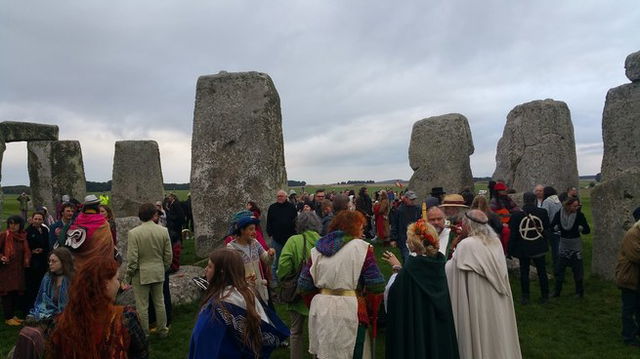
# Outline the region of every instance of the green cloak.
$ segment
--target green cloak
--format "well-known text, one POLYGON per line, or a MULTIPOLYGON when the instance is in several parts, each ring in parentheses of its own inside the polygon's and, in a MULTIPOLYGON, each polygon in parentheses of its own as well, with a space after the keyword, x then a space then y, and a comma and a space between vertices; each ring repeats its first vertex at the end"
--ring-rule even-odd
POLYGON ((459 358, 458 348, 449 291, 445 273, 446 258, 439 252, 436 257, 416 256, 410 256, 402 269, 397 275, 389 291, 388 297, 386 321, 386 358, 440 358, 459 358))

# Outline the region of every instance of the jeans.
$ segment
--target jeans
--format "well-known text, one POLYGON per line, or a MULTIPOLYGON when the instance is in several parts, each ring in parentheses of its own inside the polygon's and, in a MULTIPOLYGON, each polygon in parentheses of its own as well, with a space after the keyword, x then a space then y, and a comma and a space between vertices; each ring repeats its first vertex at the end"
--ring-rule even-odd
POLYGON ((561 292, 563 285, 566 267, 568 266, 572 268, 573 275, 576 289, 576 294, 580 296, 584 295, 583 281, 584 271, 583 259, 581 253, 577 252, 572 254, 568 257, 560 255, 558 259, 558 264, 555 275, 556 275, 555 290, 554 295, 559 296, 561 292))
POLYGON ((625 342, 635 341, 637 340, 636 336, 640 333, 640 292, 621 287, 621 296, 622 306, 621 310, 622 328, 622 335, 625 342))
POLYGON ((275 252, 274 260, 272 264, 272 275, 273 279, 272 282, 272 286, 273 286, 277 285, 278 281, 277 276, 277 271, 279 259, 281 253, 283 248, 283 245, 272 239, 270 241, 270 246, 274 249, 276 253, 275 252))
POLYGON ((295 311, 289 311, 290 316, 291 320, 290 334, 290 359, 300 359, 304 357, 305 347, 305 342, 303 336, 304 325, 306 317, 303 315, 295 311))
POLYGON ((545 256, 544 255, 537 257, 525 257, 519 258, 522 296, 524 298, 529 298, 530 294, 530 282, 529 278, 530 268, 530 262, 532 261, 537 271, 539 280, 542 298, 548 298, 549 294, 549 286, 545 263, 545 256))

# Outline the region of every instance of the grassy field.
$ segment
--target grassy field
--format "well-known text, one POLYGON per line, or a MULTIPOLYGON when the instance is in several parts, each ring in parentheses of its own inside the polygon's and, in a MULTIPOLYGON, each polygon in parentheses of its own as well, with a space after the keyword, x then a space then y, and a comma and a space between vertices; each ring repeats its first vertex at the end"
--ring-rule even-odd
MULTIPOLYGON (((585 261, 585 299, 578 299, 573 296, 573 283, 571 274, 567 273, 563 297, 553 299, 546 305, 537 304, 539 289, 537 282, 532 282, 532 304, 524 306, 519 304, 520 294, 519 278, 511 278, 521 347, 524 358, 640 358, 640 350, 622 346, 620 334, 620 300, 619 291, 614 284, 591 276, 592 235, 583 236, 585 261)), ((174 307, 174 321, 169 338, 163 339, 152 337, 150 343, 152 358, 184 358, 187 354, 190 335, 197 313, 197 305, 174 307)), ((17 330, 0 323, 0 355, 5 355, 16 340, 17 330)), ((186 241, 183 254, 183 264, 197 263, 192 241, 186 241)), ((584 189, 580 193, 584 205, 583 210, 591 224, 591 209, 589 191, 584 189)), ((17 213, 17 203, 14 196, 5 196, 5 213, 17 213)), ((384 358, 384 328, 377 340, 377 358, 384 358)), ((288 350, 280 349, 273 353, 273 358, 288 358, 288 350)), ((378 261, 387 279, 390 273, 388 264, 378 261)), ((278 312, 286 323, 290 319, 282 307, 278 307, 278 312)), ((379 259, 382 251, 381 246, 376 246, 376 251, 379 259)), ((177 194, 183 199, 187 195, 179 190, 177 194)), ((314 188, 307 185, 306 190, 310 193, 314 188)), ((481 183, 476 189, 486 187, 481 183)), ((328 190, 332 190, 336 187, 324 187, 328 190)))

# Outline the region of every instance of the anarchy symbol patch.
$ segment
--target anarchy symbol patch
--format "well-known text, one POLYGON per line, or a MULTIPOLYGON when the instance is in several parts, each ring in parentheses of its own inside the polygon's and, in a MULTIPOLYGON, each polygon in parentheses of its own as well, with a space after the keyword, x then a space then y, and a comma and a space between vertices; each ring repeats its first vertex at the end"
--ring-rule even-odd
POLYGON ((522 239, 531 241, 536 240, 543 237, 542 231, 543 227, 542 221, 539 217, 529 214, 520 222, 519 229, 519 233, 522 239))

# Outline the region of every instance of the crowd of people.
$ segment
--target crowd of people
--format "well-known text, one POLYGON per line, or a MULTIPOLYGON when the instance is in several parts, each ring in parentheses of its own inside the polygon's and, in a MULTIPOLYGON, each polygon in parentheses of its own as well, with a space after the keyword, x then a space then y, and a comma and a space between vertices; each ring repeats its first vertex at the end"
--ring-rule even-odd
MULTIPOLYGON (((420 198, 412 191, 380 190, 370 196, 367 188, 332 193, 318 188, 313 194, 278 191, 265 216, 252 200, 231 217, 223 247, 211 252, 203 277, 193 279, 203 290, 200 310, 190 339, 189 358, 268 358, 275 348, 288 346, 291 358, 303 358, 305 351, 318 358, 372 358, 380 325, 384 325, 386 357, 395 358, 521 358, 516 318, 506 259, 517 258, 520 266, 521 304, 530 304, 530 266, 537 268, 541 304, 561 295, 567 265, 573 272, 576 298, 585 297, 582 236, 591 232, 574 187, 559 195, 553 187, 538 186, 515 200, 504 182, 491 182, 487 193, 476 194, 470 190, 446 194, 442 187, 434 187, 427 198, 420 198), (383 249, 382 259, 391 266, 393 274, 387 281, 381 272, 374 244, 383 249), (556 287, 549 291, 546 255, 550 250, 556 287), (290 325, 285 325, 274 308, 278 302, 286 309, 290 325)), ((57 221, 51 221, 43 210, 32 213, 26 231, 24 216, 10 216, 5 231, 0 234, 0 293, 6 325, 22 326, 14 353, 20 358, 52 357, 87 358, 148 358, 148 336, 168 336, 172 310, 167 276, 178 267, 183 228, 192 223, 174 194, 162 202, 141 204, 138 212, 142 224, 128 232, 126 271, 118 273, 120 263, 113 212, 94 195, 88 195, 80 206, 70 201, 60 204, 57 221), (136 307, 115 305, 116 293, 132 289, 136 307), (24 321, 17 316, 21 312, 27 314, 24 321)), ((637 289, 640 279, 640 208, 634 214, 637 222, 625 236, 616 276, 622 295, 623 340, 630 345, 638 346, 640 303, 637 289)))

